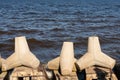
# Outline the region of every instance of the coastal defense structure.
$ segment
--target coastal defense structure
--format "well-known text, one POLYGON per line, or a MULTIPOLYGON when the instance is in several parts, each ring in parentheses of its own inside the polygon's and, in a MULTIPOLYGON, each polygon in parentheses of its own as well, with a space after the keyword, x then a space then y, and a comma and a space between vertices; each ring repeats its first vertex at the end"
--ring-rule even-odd
POLYGON ((13 70, 9 76, 10 76, 8 80, 47 80, 44 68, 42 67, 44 66, 41 66, 40 62, 34 54, 30 51, 25 37, 23 36, 19 37, 16 37, 15 40, 15 52, 9 57, 4 61, 2 63, 2 70, 3 72, 8 70, 13 69, 13 70))
POLYGON ((2 71, 4 71, 15 68, 15 67, 23 65, 29 67, 34 68, 38 68, 39 64, 40 66, 40 61, 37 59, 35 55, 33 55, 33 54, 29 49, 26 39, 23 35, 22 37, 16 37, 15 40, 15 52, 2 63, 2 71))
MULTIPOLYGON (((9 57, 6 60, 0 57, 0 70, 1 68, 0 75, 0 80, 49 80, 50 78, 53 80, 78 80, 78 76, 80 79, 81 75, 77 74, 76 73, 78 69, 81 70, 85 70, 86 74, 86 79, 84 80, 118 80, 116 76, 112 70, 116 62, 115 60, 105 54, 101 51, 100 45, 98 37, 95 36, 89 37, 88 42, 88 50, 86 54, 82 56, 79 60, 76 60, 74 57, 74 49, 73 42, 64 42, 62 48, 60 56, 48 62, 47 67, 47 69, 45 69, 46 67, 46 65, 43 66, 37 58, 30 50, 25 37, 23 36, 19 37, 16 37, 15 40, 15 52, 9 57), (52 70, 54 74, 53 76, 51 70, 52 70), (76 67, 77 64, 77 68, 78 68, 77 70, 76 67), (76 62, 76 65, 75 64, 76 62)), ((82 76, 83 78, 83 75, 82 76)))
POLYGON ((62 48, 61 52, 60 57, 58 57, 48 62, 47 67, 48 65, 48 69, 53 70, 54 74, 55 74, 56 80, 78 80, 76 72, 75 61, 77 60, 74 58, 74 54, 73 43, 71 42, 64 42, 62 48))
POLYGON ((79 59, 76 63, 78 66, 80 70, 81 70, 85 69, 86 73, 86 80, 90 80, 97 79, 95 80, 99 79, 102 80, 106 79, 104 80, 109 80, 109 79, 113 80, 117 80, 116 76, 115 75, 112 71, 112 69, 114 66, 116 61, 102 52, 100 46, 99 40, 98 37, 94 36, 90 37, 89 36, 88 45, 88 52, 79 59), (104 79, 102 78, 104 77, 104 79))

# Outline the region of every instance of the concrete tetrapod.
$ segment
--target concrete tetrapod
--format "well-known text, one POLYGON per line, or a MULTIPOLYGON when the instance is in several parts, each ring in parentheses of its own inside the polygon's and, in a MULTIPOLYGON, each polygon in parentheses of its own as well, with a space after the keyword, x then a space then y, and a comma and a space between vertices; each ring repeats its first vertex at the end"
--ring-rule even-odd
POLYGON ((72 71, 74 64, 74 54, 73 43, 71 42, 64 42, 62 48, 60 56, 60 66, 61 74, 64 75, 69 75, 73 72, 72 71))
POLYGON ((20 36, 22 37, 16 37, 15 40, 15 52, 2 63, 2 71, 5 71, 13 68, 19 66, 23 65, 26 66, 34 68, 37 68, 39 66, 40 62, 36 57, 29 49, 25 36, 20 36))
POLYGON ((111 68, 111 70, 114 66, 116 61, 102 52, 100 46, 99 40, 98 37, 94 36, 90 37, 89 36, 88 47, 88 52, 79 59, 76 63, 79 67, 80 70, 82 70, 88 67, 93 66, 95 65, 104 67, 109 68, 111 68))
POLYGON ((76 72, 76 69, 75 65, 76 59, 74 57, 74 51, 73 46, 73 42, 64 42, 62 48, 61 52, 60 57, 58 57, 48 62, 47 67, 48 65, 48 69, 55 70, 59 70, 60 67, 61 73, 63 76, 69 75, 73 72, 71 71, 76 72))

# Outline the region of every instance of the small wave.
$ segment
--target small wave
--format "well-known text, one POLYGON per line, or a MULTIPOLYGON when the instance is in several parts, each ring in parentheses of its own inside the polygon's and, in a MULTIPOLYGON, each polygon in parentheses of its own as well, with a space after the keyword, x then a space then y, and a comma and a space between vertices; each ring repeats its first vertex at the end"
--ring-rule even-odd
POLYGON ((76 46, 83 46, 87 45, 87 40, 89 39, 81 37, 78 37, 74 39, 76 40, 75 45, 76 46))
POLYGON ((104 30, 109 30, 118 29, 118 26, 111 25, 105 26, 107 25, 103 26, 99 25, 100 26, 88 26, 87 29, 90 30, 102 30, 106 32, 108 32, 104 30))
POLYGON ((8 32, 6 31, 0 31, 0 35, 5 34, 8 32))
POLYGON ((5 48, 7 46, 13 46, 11 44, 5 43, 0 43, 0 48, 5 48))
POLYGON ((65 29, 59 28, 54 28, 50 31, 55 31, 55 32, 59 31, 63 31, 65 29))
POLYGON ((116 18, 116 16, 114 15, 109 15, 105 17, 109 18, 116 18))
POLYGON ((8 34, 17 34, 19 36, 22 34, 30 34, 41 33, 41 31, 37 30, 33 30, 29 29, 31 30, 27 30, 21 29, 23 30, 10 30, 9 29, 8 34))
POLYGON ((57 15, 55 14, 59 15, 57 14, 61 15, 59 14, 66 15, 71 15, 71 12, 69 11, 64 11, 54 10, 56 11, 52 11, 52 15, 53 14, 57 15))
POLYGON ((3 51, 9 52, 13 52, 14 48, 14 45, 9 43, 0 43, 0 51, 5 52, 3 51))
POLYGON ((32 39, 27 39, 28 43, 30 43, 31 47, 33 45, 37 45, 41 47, 46 48, 56 47, 56 43, 54 41, 46 40, 38 40, 34 38, 30 38, 32 39))
POLYGON ((74 15, 83 15, 85 14, 81 11, 77 11, 72 14, 74 15))
POLYGON ((14 30, 4 31, 0 31, 0 35, 18 35, 19 36, 23 34, 37 34, 35 33, 43 34, 43 32, 38 30, 33 30, 29 29, 31 30, 27 30, 21 29, 23 30, 14 30))
POLYGON ((58 21, 56 19, 52 18, 42 18, 38 19, 35 20, 39 21, 58 21))
POLYGON ((32 13, 32 11, 30 12, 24 12, 21 14, 26 15, 38 15, 39 13, 38 12, 34 12, 34 10, 32 13))
POLYGON ((114 6, 116 6, 116 7, 120 8, 120 5, 119 4, 114 6))

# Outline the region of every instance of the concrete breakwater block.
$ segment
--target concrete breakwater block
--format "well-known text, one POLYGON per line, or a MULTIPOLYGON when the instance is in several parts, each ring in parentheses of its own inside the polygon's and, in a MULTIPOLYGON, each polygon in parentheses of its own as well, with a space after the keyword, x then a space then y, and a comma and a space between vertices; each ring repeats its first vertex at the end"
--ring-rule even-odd
POLYGON ((77 70, 75 65, 76 59, 74 57, 74 51, 73 42, 64 42, 62 48, 61 52, 60 57, 58 57, 48 62, 47 67, 48 69, 53 70, 54 76, 55 74, 55 79, 58 80, 78 80, 76 72, 77 70))
POLYGON ((18 66, 21 66, 22 65, 34 68, 37 68, 40 64, 39 58, 38 60, 37 57, 31 52, 27 43, 27 41, 25 37, 23 36, 20 37, 16 37, 15 40, 15 52, 9 57, 4 61, 2 63, 2 71, 6 71, 14 68, 18 66))
POLYGON ((88 50, 79 60, 78 59, 76 63, 79 69, 79 70, 83 71, 81 70, 85 70, 86 74, 86 80, 95 80, 93 79, 98 80, 118 80, 114 73, 112 71, 113 67, 115 66, 116 60, 103 53, 100 46, 99 38, 96 36, 91 36, 93 37, 89 37, 88 40, 88 50), (95 66, 100 66, 98 67, 95 66))
POLYGON ((88 40, 88 51, 76 62, 79 67, 80 70, 82 70, 93 65, 96 65, 108 68, 112 69, 114 66, 116 62, 115 59, 112 58, 102 52, 100 45, 99 38, 95 36, 91 36, 93 37, 89 37, 88 40))

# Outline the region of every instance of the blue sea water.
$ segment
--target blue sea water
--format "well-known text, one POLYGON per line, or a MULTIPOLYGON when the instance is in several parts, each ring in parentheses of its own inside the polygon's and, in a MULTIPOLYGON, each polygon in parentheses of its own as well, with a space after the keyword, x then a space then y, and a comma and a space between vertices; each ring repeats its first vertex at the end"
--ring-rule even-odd
POLYGON ((46 62, 60 55, 62 44, 65 41, 74 41, 75 57, 79 58, 81 54, 84 54, 87 50, 87 40, 89 36, 95 36, 93 35, 99 36, 102 49, 102 51, 115 59, 116 59, 118 63, 120 60, 120 0, 0 0, 0 52, 2 57, 6 58, 11 55, 14 51, 14 38, 17 36, 26 36, 29 46, 31 50, 41 61, 42 62, 46 62))

